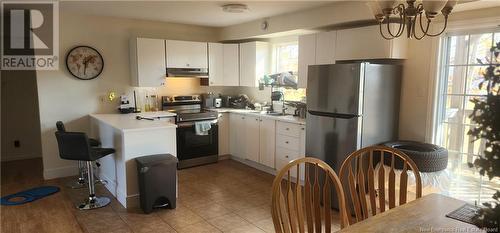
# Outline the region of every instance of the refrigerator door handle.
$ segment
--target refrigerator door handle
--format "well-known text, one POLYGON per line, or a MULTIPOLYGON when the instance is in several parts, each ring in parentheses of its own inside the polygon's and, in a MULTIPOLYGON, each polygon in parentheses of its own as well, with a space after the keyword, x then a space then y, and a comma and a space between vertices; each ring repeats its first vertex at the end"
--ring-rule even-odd
POLYGON ((313 115, 320 116, 335 118, 350 119, 358 117, 360 117, 363 115, 349 114, 334 113, 324 112, 308 110, 309 113, 313 115))

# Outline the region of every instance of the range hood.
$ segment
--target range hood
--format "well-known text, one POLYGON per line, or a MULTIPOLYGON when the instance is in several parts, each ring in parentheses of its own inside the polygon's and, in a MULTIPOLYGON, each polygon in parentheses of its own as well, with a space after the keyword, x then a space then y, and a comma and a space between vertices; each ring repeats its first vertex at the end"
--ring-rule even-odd
POLYGON ((167 76, 167 78, 183 77, 198 78, 208 78, 208 69, 206 68, 167 68, 166 70, 167 76))

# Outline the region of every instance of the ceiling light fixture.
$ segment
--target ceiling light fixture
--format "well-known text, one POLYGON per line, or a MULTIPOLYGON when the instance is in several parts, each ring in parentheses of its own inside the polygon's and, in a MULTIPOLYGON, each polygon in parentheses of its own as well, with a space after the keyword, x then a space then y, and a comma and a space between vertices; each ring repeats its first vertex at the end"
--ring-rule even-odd
POLYGON ((380 1, 371 1, 367 3, 379 24, 380 28, 380 33, 384 39, 390 40, 402 36, 406 26, 407 34, 407 38, 413 38, 420 40, 426 36, 434 37, 442 34, 445 30, 447 26, 448 18, 453 8, 456 4, 458 0, 425 0, 415 6, 415 0, 406 0, 407 6, 403 3, 397 4, 398 0, 382 0, 380 1), (442 30, 436 34, 432 34, 429 29, 432 22, 440 12, 443 14, 445 20, 442 30), (393 23, 396 21, 399 25, 397 32, 392 32, 389 23, 393 23), (396 20, 391 20, 391 16, 396 16, 396 20), (385 34, 383 27, 385 24, 387 28, 385 34), (416 32, 418 29, 419 33, 416 32))
POLYGON ((247 5, 243 4, 227 4, 222 6, 222 10, 225 12, 232 13, 243 13, 248 11, 249 9, 247 5))

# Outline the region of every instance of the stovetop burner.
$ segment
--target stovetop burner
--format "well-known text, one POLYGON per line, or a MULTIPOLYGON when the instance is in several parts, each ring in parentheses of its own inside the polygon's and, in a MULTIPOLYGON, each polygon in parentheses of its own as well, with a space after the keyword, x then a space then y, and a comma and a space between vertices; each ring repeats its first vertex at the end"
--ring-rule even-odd
POLYGON ((162 96, 162 109, 167 111, 172 112, 177 114, 176 120, 177 122, 196 121, 209 120, 213 120, 218 118, 218 113, 214 111, 207 110, 201 109, 201 104, 200 97, 196 95, 191 96, 162 96))

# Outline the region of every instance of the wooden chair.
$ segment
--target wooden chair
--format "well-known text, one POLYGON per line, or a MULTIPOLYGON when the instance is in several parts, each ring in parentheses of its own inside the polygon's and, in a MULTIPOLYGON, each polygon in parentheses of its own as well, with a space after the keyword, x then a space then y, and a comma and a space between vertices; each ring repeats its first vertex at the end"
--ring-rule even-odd
POLYGON ((386 211, 386 189, 385 184, 386 168, 383 166, 385 157, 390 156, 390 166, 388 178, 388 205, 389 209, 396 207, 396 187, 395 162, 402 163, 402 169, 400 177, 399 190, 399 205, 404 205, 407 201, 408 168, 414 173, 416 184, 416 198, 422 197, 422 187, 420 174, 416 165, 407 155, 402 152, 392 148, 384 146, 373 146, 358 150, 349 155, 343 163, 339 174, 344 186, 350 192, 350 198, 346 199, 347 206, 346 211, 349 218, 349 223, 353 224, 382 212, 386 211), (374 160, 377 155, 380 159, 378 168, 375 172, 374 165, 374 160), (351 217, 351 205, 355 213, 354 218, 351 217), (375 186, 375 175, 377 175, 377 183, 375 186))
POLYGON ((315 158, 307 157, 294 160, 281 169, 274 180, 272 188, 272 217, 276 232, 281 233, 309 232, 323 232, 331 232, 332 219, 331 200, 331 190, 333 184, 337 194, 340 212, 340 218, 341 228, 346 227, 348 223, 346 212, 344 192, 340 181, 333 169, 324 162, 315 158), (322 203, 324 208, 320 208, 322 203), (296 185, 301 183, 304 185, 296 185), (311 177, 313 181, 311 184, 311 177))

